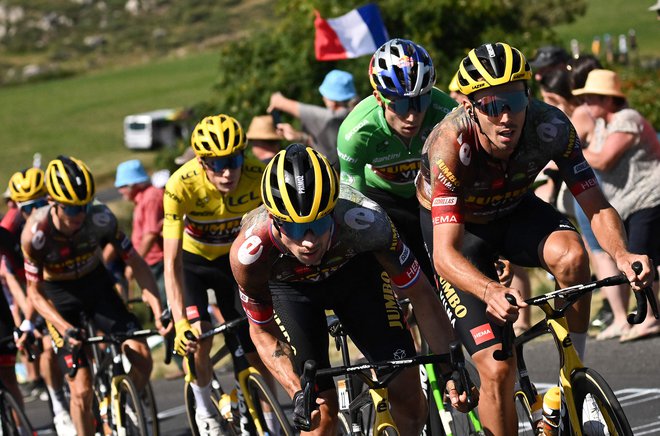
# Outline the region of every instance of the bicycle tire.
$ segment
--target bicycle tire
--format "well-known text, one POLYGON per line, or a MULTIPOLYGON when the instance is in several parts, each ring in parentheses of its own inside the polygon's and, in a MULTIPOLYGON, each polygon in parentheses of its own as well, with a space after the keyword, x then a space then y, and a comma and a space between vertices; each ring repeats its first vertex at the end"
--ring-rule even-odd
POLYGON ((29 420, 22 409, 18 404, 11 394, 3 390, 0 394, 2 396, 3 408, 1 417, 3 434, 10 436, 21 436, 27 434, 31 435, 36 434, 29 420), (4 426, 7 425, 6 432, 4 426))
POLYGON ((350 416, 345 412, 339 412, 338 415, 337 436, 350 436, 351 434, 350 416))
MULTIPOLYGON (((119 406, 119 411, 115 411, 119 414, 120 419, 119 421, 123 424, 126 435, 145 436, 149 435, 140 396, 135 385, 131 379, 127 377, 123 377, 118 386, 119 406)), ((118 428, 119 422, 112 423, 121 435, 118 428)))
POLYGON ((571 376, 574 404, 583 434, 593 435, 632 436, 633 434, 628 421, 618 400, 604 378, 592 369, 584 368, 578 370, 571 376))
POLYGON ((534 429, 535 425, 532 418, 530 406, 521 390, 515 393, 515 403, 518 426, 518 436, 534 436, 538 434, 534 429))
POLYGON ((145 418, 147 426, 151 429, 150 436, 160 436, 160 430, 158 415, 158 410, 155 398, 152 387, 150 382, 147 383, 142 394, 142 401, 143 409, 145 414, 145 418))
POLYGON ((377 432, 378 436, 400 436, 400 434, 398 430, 393 426, 388 424, 387 426, 377 432))
MULTIPOLYGON (((288 419, 276 397, 260 374, 250 373, 246 380, 249 395, 252 400, 254 406, 260 423, 263 429, 267 428, 266 422, 263 411, 261 402, 266 402, 272 409, 273 416, 279 424, 279 434, 286 436, 294 436, 295 433, 288 419)), ((273 435, 278 433, 269 433, 273 435)))
MULTIPOLYGON (((184 389, 184 399, 187 419, 192 435, 193 436, 200 436, 199 430, 196 423, 195 416, 196 405, 193 391, 189 382, 185 382, 184 389)), ((231 423, 221 415, 218 407, 220 399, 223 393, 220 389, 216 389, 215 383, 211 383, 211 394, 212 402, 218 414, 220 420, 222 435, 225 436, 237 436, 238 434, 231 423)))

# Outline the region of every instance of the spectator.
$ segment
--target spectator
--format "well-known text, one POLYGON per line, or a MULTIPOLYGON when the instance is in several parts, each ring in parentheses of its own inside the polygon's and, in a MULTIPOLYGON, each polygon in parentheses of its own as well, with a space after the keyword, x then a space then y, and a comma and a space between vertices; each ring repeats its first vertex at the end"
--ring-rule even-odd
POLYGON ((660 20, 660 0, 658 0, 656 3, 648 8, 649 11, 655 11, 657 14, 657 20, 660 20))
MULTIPOLYGON (((618 75, 613 71, 601 69, 590 71, 584 88, 575 90, 572 94, 583 96, 587 108, 596 122, 590 146, 584 150, 584 156, 592 167, 600 171, 603 192, 622 217, 628 237, 630 251, 634 253, 647 254, 657 268, 660 262, 660 189, 660 142, 652 125, 637 111, 628 107, 625 95, 622 91, 618 75)), ((647 314, 646 321, 622 332, 620 342, 626 342, 660 334, 660 321, 654 319, 653 314, 647 314)), ((624 286, 622 295, 609 301, 614 314, 614 326, 622 326, 626 324, 625 316, 628 305, 629 291, 624 286)), ((658 289, 657 273, 653 286, 656 293, 658 289)))
POLYGON ((158 286, 160 297, 162 302, 166 301, 164 285, 163 268, 163 242, 162 237, 163 215, 163 189, 154 187, 151 183, 150 178, 140 161, 136 159, 123 162, 118 165, 116 175, 115 185, 125 200, 133 202, 135 206, 133 213, 131 241, 139 255, 145 260, 152 272, 158 286))
POLYGON ((541 82, 544 74, 545 74, 553 70, 565 69, 570 58, 569 54, 564 48, 556 46, 545 46, 540 48, 539 48, 534 59, 532 59, 529 63, 535 73, 534 77, 537 82, 541 82))
POLYGON ((601 69, 603 68, 598 58, 592 55, 583 55, 572 59, 568 62, 567 69, 569 71, 572 89, 578 89, 584 87, 589 72, 594 69, 601 69))
POLYGON ((319 89, 322 96, 325 107, 306 104, 288 98, 277 92, 271 96, 268 112, 283 111, 301 120, 303 132, 297 131, 289 123, 277 123, 277 128, 286 140, 302 143, 310 146, 326 156, 335 169, 339 171, 339 166, 337 152, 337 136, 340 125, 352 108, 351 103, 357 97, 352 74, 339 70, 332 70, 325 77, 319 89))
POLYGON ((272 115, 254 116, 246 133, 247 140, 255 157, 266 164, 271 160, 271 158, 281 150, 281 142, 283 137, 275 128, 274 120, 272 115))

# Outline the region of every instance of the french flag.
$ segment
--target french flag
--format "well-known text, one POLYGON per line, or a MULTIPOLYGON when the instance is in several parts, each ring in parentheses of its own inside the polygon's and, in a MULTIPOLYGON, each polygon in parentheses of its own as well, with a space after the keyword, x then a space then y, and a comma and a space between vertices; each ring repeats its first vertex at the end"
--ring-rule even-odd
POLYGON ((326 20, 321 17, 319 12, 315 10, 315 27, 316 31, 315 42, 315 51, 317 60, 324 61, 329 61, 352 58, 374 53, 376 49, 386 42, 389 38, 378 8, 377 4, 369 4, 353 10, 342 16, 326 20))

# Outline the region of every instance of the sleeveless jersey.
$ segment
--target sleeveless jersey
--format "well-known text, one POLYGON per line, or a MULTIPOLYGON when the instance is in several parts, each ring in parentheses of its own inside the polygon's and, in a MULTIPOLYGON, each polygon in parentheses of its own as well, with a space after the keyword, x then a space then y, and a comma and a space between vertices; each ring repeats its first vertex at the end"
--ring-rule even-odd
POLYGON ((341 182, 351 185, 363 193, 367 186, 377 188, 405 198, 411 198, 415 192, 414 180, 419 170, 422 146, 433 127, 447 115, 457 104, 453 99, 438 89, 432 88, 432 102, 426 113, 418 134, 412 139, 408 147, 388 125, 384 115, 384 110, 373 95, 366 98, 354 108, 341 125, 338 135, 338 153, 341 170, 341 182))
POLYGON ((261 176, 265 168, 263 163, 246 155, 238 185, 234 192, 227 194, 220 193, 207 178, 204 170, 196 158, 187 162, 172 175, 166 185, 163 202, 164 206, 163 238, 183 239, 183 250, 202 256, 210 261, 228 253, 232 243, 240 229, 240 223, 243 216, 261 204, 260 189, 261 176))
POLYGON ((370 252, 374 253, 381 263, 389 264, 398 274, 390 279, 400 288, 405 288, 413 284, 419 276, 419 264, 407 246, 401 241, 395 228, 386 213, 374 202, 347 185, 341 185, 340 195, 332 215, 334 220, 330 245, 319 265, 304 265, 286 250, 274 237, 272 223, 266 208, 262 206, 246 215, 243 221, 243 230, 238 239, 237 262, 232 262, 232 268, 239 284, 243 287, 248 286, 240 281, 239 277, 249 277, 249 282, 259 281, 263 284, 270 280, 289 282, 316 282, 324 280, 337 271, 357 254, 370 252))
POLYGON ((598 185, 593 171, 583 157, 580 142, 575 130, 565 114, 558 109, 543 102, 531 99, 528 107, 524 127, 517 147, 507 162, 493 158, 481 146, 478 139, 478 127, 463 108, 456 110, 438 125, 425 145, 422 155, 422 167, 417 182, 417 196, 422 206, 432 211, 433 224, 470 222, 483 223, 504 216, 513 210, 520 202, 523 196, 530 191, 536 177, 549 161, 553 160, 557 165, 564 181, 575 196, 598 185))
POLYGON ((72 235, 68 236, 61 233, 54 226, 51 214, 51 206, 42 207, 33 213, 26 223, 21 238, 21 242, 25 263, 25 275, 28 280, 37 281, 44 280, 48 281, 75 280, 83 277, 92 272, 102 263, 101 250, 107 243, 111 243, 123 259, 128 258, 134 251, 132 244, 123 232, 119 230, 116 218, 112 212, 103 204, 92 204, 80 229, 72 235))

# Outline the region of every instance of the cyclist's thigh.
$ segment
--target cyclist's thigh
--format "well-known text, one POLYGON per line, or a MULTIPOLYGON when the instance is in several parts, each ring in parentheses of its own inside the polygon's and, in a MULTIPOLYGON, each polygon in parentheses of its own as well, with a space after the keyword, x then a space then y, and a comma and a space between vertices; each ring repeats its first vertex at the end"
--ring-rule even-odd
MULTIPOLYGON (((14 321, 6 299, 2 296, 0 296, 0 338, 5 338, 12 335, 14 330, 14 321)), ((16 350, 10 342, 5 342, 0 345, 0 366, 9 366, 13 367, 16 361, 16 350)))
MULTIPOLYGON (((295 350, 294 361, 297 372, 301 375, 305 361, 311 359, 315 360, 319 368, 330 367, 328 348, 329 343, 324 302, 319 298, 320 294, 330 292, 330 289, 320 286, 324 282, 318 283, 293 283, 272 281, 270 284, 276 320, 284 336, 295 350)), ((319 390, 334 389, 332 379, 318 382, 319 390)))
POLYGON ((632 253, 645 254, 650 257, 656 267, 660 264, 660 205, 655 207, 638 211, 634 213, 626 219, 625 224, 626 230, 628 237, 628 248, 632 253))
POLYGON ((415 355, 415 348, 409 331, 389 278, 372 254, 364 254, 354 258, 342 268, 328 297, 332 299, 332 307, 350 337, 363 354, 371 361, 394 359, 415 355))

